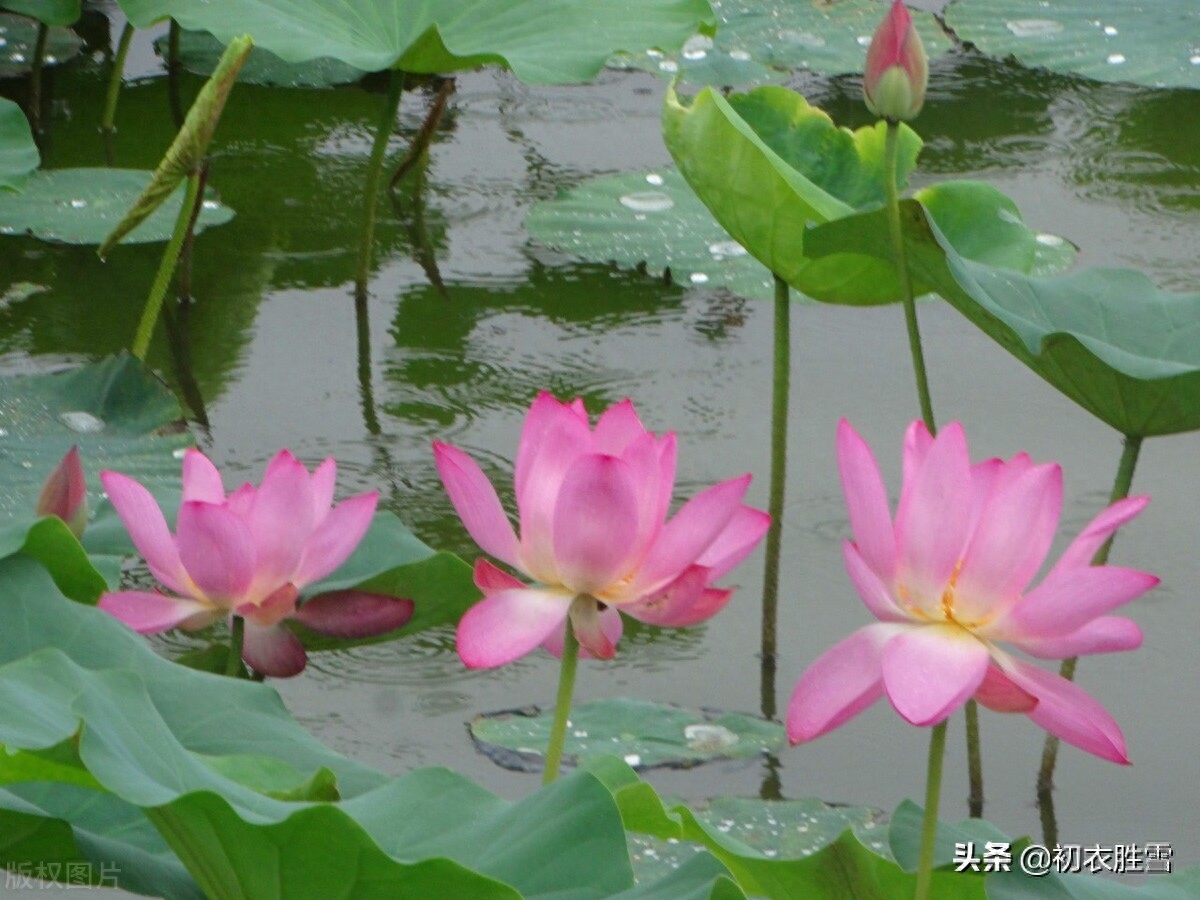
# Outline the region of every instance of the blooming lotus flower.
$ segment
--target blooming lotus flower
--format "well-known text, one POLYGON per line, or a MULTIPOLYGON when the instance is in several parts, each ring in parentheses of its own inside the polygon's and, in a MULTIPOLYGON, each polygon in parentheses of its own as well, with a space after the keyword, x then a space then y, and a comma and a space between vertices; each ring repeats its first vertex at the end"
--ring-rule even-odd
POLYGON ((843 545, 848 574, 867 608, 878 619, 828 650, 800 677, 790 701, 786 728, 793 743, 810 740, 845 723, 885 694, 902 717, 916 726, 937 725, 971 698, 994 711, 1025 713, 1038 725, 1067 742, 1107 760, 1128 764, 1124 738, 1114 720, 1097 702, 1072 682, 1013 656, 999 645, 1005 641, 1034 657, 1054 659, 1137 648, 1143 636, 1134 621, 1106 614, 1153 588, 1159 579, 1137 570, 1089 564, 1100 545, 1145 508, 1147 497, 1128 498, 1111 505, 1088 524, 1036 588, 1028 585, 1044 561, 1059 523, 1063 481, 1058 465, 1035 465, 1026 454, 971 465, 962 428, 955 422, 933 439, 920 421, 909 427, 904 444, 904 482, 894 522, 878 466, 867 445, 844 420, 838 430, 839 467, 855 541, 843 545))
POLYGON ((46 480, 36 505, 36 513, 40 516, 56 516, 65 522, 77 538, 82 536, 89 514, 86 492, 86 482, 77 446, 72 446, 46 480))
POLYGON ((530 586, 483 560, 476 564, 475 581, 486 597, 467 612, 458 626, 457 648, 467 667, 492 667, 505 664, 541 646, 560 655, 568 616, 584 656, 611 658, 623 630, 619 610, 654 625, 689 626, 714 616, 729 600, 733 591, 712 586, 750 553, 766 531, 770 517, 741 503, 751 476, 724 481, 698 494, 667 521, 675 474, 676 440, 672 432, 658 438, 643 427, 629 399, 608 408, 592 430, 581 400, 566 404, 542 392, 525 418, 515 465, 515 485, 520 527, 518 538, 491 483, 466 452, 435 441, 436 464, 446 490, 465 527, 483 550, 534 580, 530 586))
POLYGON ((888 13, 877 29, 868 48, 863 86, 865 101, 871 112, 879 117, 895 121, 909 121, 919 113, 923 105, 928 76, 927 57, 920 37, 903 2, 895 0, 888 13))
POLYGON ((298 638, 281 623, 291 617, 315 632, 336 637, 367 637, 401 627, 412 617, 412 601, 353 591, 332 592, 314 597, 297 607, 300 590, 336 570, 360 543, 370 524, 378 501, 376 492, 360 494, 332 506, 337 464, 330 457, 311 473, 285 449, 271 459, 259 488, 247 483, 226 496, 218 470, 199 450, 189 449, 183 459, 183 490, 175 536, 170 533, 163 515, 149 491, 133 479, 116 472, 101 472, 101 479, 109 498, 154 577, 178 597, 159 592, 123 591, 103 595, 98 606, 141 633, 154 633, 177 627, 195 630, 233 614, 245 619, 243 659, 258 673, 282 678, 297 674, 306 666, 306 654, 298 638))

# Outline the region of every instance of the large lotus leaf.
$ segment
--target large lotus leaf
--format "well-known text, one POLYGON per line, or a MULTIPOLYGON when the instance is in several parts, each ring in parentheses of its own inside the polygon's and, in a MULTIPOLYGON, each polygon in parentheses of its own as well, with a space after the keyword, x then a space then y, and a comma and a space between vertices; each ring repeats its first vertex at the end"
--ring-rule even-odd
POLYGON ((27 120, 21 108, 11 100, 0 98, 0 188, 19 189, 25 185, 27 175, 39 166, 40 157, 27 120))
MULTIPOLYGON (((657 51, 623 54, 613 61, 617 65, 640 68, 661 75, 676 77, 688 84, 741 87, 783 79, 799 67, 828 76, 863 72, 867 47, 876 28, 887 12, 887 4, 878 0, 841 0, 835 3, 798 3, 793 0, 716 0, 712 4, 719 25, 714 39, 700 34, 688 40, 676 54, 657 51)), ((931 13, 913 12, 914 23, 930 58, 950 50, 950 42, 931 13)))
POLYGON ((60 591, 77 602, 94 604, 105 590, 116 586, 120 576, 119 559, 107 564, 102 560, 91 559, 70 530, 62 520, 52 516, 42 518, 33 523, 17 522, 0 525, 0 558, 21 552, 41 562, 49 571, 60 591))
POLYGON ((343 0, 224 0, 220 3, 197 3, 192 0, 122 0, 122 7, 139 28, 170 15, 187 28, 211 32, 224 42, 243 33, 253 34, 256 43, 292 63, 329 56, 368 72, 396 67, 409 72, 435 74, 491 64, 506 65, 527 83, 565 83, 590 81, 614 52, 654 47, 673 50, 703 26, 712 27, 712 11, 704 0, 474 0, 362 0, 351 5, 343 0))
POLYGON ((1043 67, 1060 72, 1077 73, 1099 81, 1131 82, 1153 86, 1200 88, 1200 8, 1191 0, 1156 0, 1151 4, 1125 2, 1095 3, 1090 0, 1054 0, 1053 5, 1034 0, 955 0, 946 9, 945 20, 961 39, 973 43, 983 52, 999 56, 1013 56, 1024 65, 1043 67))
MULTIPOLYGON (((667 169, 601 177, 560 193, 556 198, 534 204, 524 226, 535 240, 582 259, 645 267, 650 272, 669 272, 671 278, 684 284, 723 287, 746 298, 771 299, 774 290, 769 271, 726 232, 675 169, 667 169)), ((1014 203, 988 184, 954 180, 915 193, 967 256, 1041 274, 1065 270, 1075 258, 1076 247, 1058 236, 1034 232, 1024 224, 1014 203)))
MULTIPOLYGON (((798 93, 772 85, 726 98, 707 88, 686 108, 672 91, 668 92, 663 112, 664 138, 687 182, 731 236, 764 265, 802 293, 824 302, 870 305, 894 302, 900 298, 899 282, 890 263, 861 254, 815 258, 805 253, 805 232, 811 224, 831 221, 884 204, 884 123, 851 131, 836 126, 826 113, 809 105, 798 93)), ((1070 260, 1070 248, 1060 238, 1040 237, 1023 224, 1013 202, 992 187, 974 182, 943 182, 921 192, 951 241, 967 253, 1026 270, 1034 266, 1063 266, 1070 260)), ((922 141, 903 125, 898 175, 902 184, 915 163, 922 141)), ((933 288, 919 282, 913 286, 919 295, 933 288)))
MULTIPOLYGON (((769 897, 773 900, 846 900, 891 900, 914 895, 915 875, 902 869, 892 858, 870 851, 847 826, 838 838, 817 851, 790 859, 781 852, 770 855, 732 836, 733 827, 720 820, 713 824, 703 820, 689 807, 681 805, 666 806, 649 785, 639 781, 633 771, 618 760, 609 757, 589 764, 587 769, 600 777, 616 797, 627 831, 668 840, 689 841, 702 845, 726 865, 748 895, 769 897)), ((942 900, 984 900, 984 878, 950 871, 934 871, 931 895, 942 900)))
MULTIPOLYGON (((78 168, 39 171, 31 175, 23 193, 0 197, 0 234, 29 234, 42 240, 75 244, 101 244, 141 194, 152 177, 151 171, 135 170, 78 168)), ((163 205, 123 241, 130 243, 163 242, 170 238, 185 194, 182 185, 163 205)), ((233 211, 222 205, 213 196, 205 200, 196 224, 196 231, 227 222, 233 217, 233 211)))
MULTIPOLYGON (((0 46, 0 79, 21 77, 30 72, 33 66, 39 28, 38 22, 21 15, 0 12, 0 38, 4 39, 0 46)), ((49 66, 64 62, 78 55, 83 45, 82 39, 70 29, 59 27, 51 27, 48 32, 42 56, 42 66, 49 66)), ((29 0, 26 5, 41 5, 37 0, 29 0)))
POLYGON ((0 521, 29 521, 46 478, 73 444, 79 446, 89 488, 89 501, 95 510, 100 500, 99 471, 110 468, 123 471, 154 489, 178 482, 182 450, 195 442, 183 426, 181 410, 173 394, 140 362, 124 353, 70 371, 0 378, 0 404, 3 438, 0 443, 0 521))
POLYGON ((31 17, 48 25, 61 26, 70 26, 81 17, 81 0, 3 0, 0 4, 0 8, 31 17))
MULTIPOLYGON (((1145 436, 1177 433, 1200 429, 1200 293, 1180 294, 1161 290, 1139 271, 1097 267, 1057 276, 1037 277, 974 262, 960 256, 918 202, 906 200, 901 207, 911 270, 1007 350, 1066 395, 1123 434, 1145 436)), ((811 254, 869 253, 882 260, 891 254, 886 216, 879 210, 813 228, 805 241, 811 254)))
MULTIPOLYGON (((237 82, 270 86, 322 88, 359 81, 367 73, 336 59, 323 57, 300 63, 286 62, 270 51, 260 47, 255 49, 238 74, 237 82)), ((179 36, 179 62, 187 70, 206 77, 212 75, 224 52, 225 45, 208 32, 184 31, 179 36)), ((168 37, 164 36, 155 40, 155 48, 161 56, 167 56, 168 37)))
MULTIPOLYGON (((9 751, 0 755, 0 806, 25 815, 43 812, 48 820, 81 814, 76 840, 104 846, 109 864, 124 872, 147 853, 147 831, 137 829, 137 845, 122 843, 132 807, 142 807, 208 895, 251 900, 446 896, 592 898, 620 896, 633 885, 620 815, 609 790, 589 773, 576 773, 514 805, 448 771, 427 768, 393 781, 332 753, 295 725, 270 687, 186 670, 158 658, 138 637, 97 609, 74 604, 57 593, 40 565, 18 554, 0 560, 0 594, 6 625, 0 636, 0 743, 9 751), (298 801, 305 783, 337 787, 341 802, 298 801), (118 829, 95 834, 98 819, 113 821, 118 829), (75 801, 92 784, 89 812, 75 801)), ((157 886, 169 897, 197 895, 166 885, 157 886)), ((703 874, 715 889, 722 876, 711 869, 703 874)))
MULTIPOLYGON (((689 767, 716 759, 753 757, 783 745, 786 734, 778 724, 743 714, 688 710, 672 705, 627 698, 609 698, 573 706, 563 754, 569 763, 616 754, 632 767, 645 768, 658 766, 689 767)), ((553 710, 540 711, 535 708, 479 715, 470 725, 471 735, 482 751, 502 766, 524 770, 541 770, 552 724, 553 710)))

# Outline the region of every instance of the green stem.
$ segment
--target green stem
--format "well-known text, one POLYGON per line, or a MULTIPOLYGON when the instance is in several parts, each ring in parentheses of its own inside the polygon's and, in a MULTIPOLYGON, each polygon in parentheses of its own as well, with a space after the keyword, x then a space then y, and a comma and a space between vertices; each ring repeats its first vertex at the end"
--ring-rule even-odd
POLYGON ((419 161, 421 156, 428 148, 444 111, 449 95, 454 92, 456 83, 454 78, 450 77, 443 80, 424 122, 413 139, 406 155, 392 174, 387 187, 388 191, 393 191, 404 176, 419 161))
POLYGON ((782 529, 786 479, 787 425, 790 379, 790 298, 788 283, 776 275, 774 279, 775 289, 772 404, 771 460, 768 510, 771 520, 766 538, 761 633, 761 695, 762 715, 773 719, 776 711, 775 684, 777 637, 778 590, 780 571, 782 529))
POLYGON ((32 129, 36 133, 40 134, 42 130, 41 114, 42 102, 42 79, 44 64, 45 49, 48 39, 49 25, 39 22, 30 75, 29 92, 29 113, 32 129))
POLYGON ((943 762, 948 722, 944 721, 933 727, 931 732, 927 771, 926 795, 919 856, 915 900, 928 900, 933 866, 934 847, 937 825, 943 762))
POLYGON ((201 176, 194 173, 188 177, 186 194, 178 216, 172 236, 164 253, 144 309, 131 349, 132 356, 144 361, 158 317, 182 248, 192 225, 196 207, 201 198, 201 176))
POLYGON ((231 636, 229 653, 226 662, 224 674, 228 677, 240 677, 244 639, 245 624, 243 617, 235 615, 231 617, 231 636))
POLYGON ((365 296, 367 291, 380 183, 388 142, 391 136, 399 107, 404 83, 404 73, 394 68, 389 74, 389 91, 383 112, 377 126, 369 162, 363 196, 363 221, 358 251, 355 286, 357 296, 365 296))
MULTIPOLYGON (((1056 767, 1059 739, 1051 734, 1046 736, 1037 783, 1037 790, 1044 837, 1047 846, 1054 846, 1057 842, 1057 826, 1052 797, 1054 771, 1056 767)), ((1141 436, 1125 435, 1122 452, 1109 501, 1110 505, 1128 497, 1136 468, 1143 440, 1141 436)), ((1115 531, 1098 549, 1092 560, 1092 565, 1103 565, 1107 562, 1115 536, 1115 531)), ((1069 681, 1073 680, 1079 657, 1071 657, 1062 662, 1059 674, 1069 681)))
POLYGON ((110 133, 115 130, 115 119, 127 56, 128 52, 135 29, 131 23, 127 22, 124 27, 119 42, 107 88, 105 102, 101 124, 102 130, 110 133))
POLYGON ((964 710, 968 759, 969 789, 968 805, 970 818, 982 818, 984 806, 981 745, 979 726, 978 703, 972 698, 966 703, 964 710))
POLYGON ((177 130, 183 127, 185 115, 181 97, 181 88, 180 39, 181 29, 179 23, 172 18, 169 25, 168 40, 168 53, 167 60, 169 104, 173 121, 177 130))
POLYGON ((907 331, 922 417, 931 434, 936 434, 936 429, 913 294, 900 215, 897 178, 899 122, 888 120, 885 147, 886 170, 885 185, 890 232, 893 245, 894 260, 902 289, 902 297, 907 331))
POLYGON ((567 616, 564 628, 564 638, 555 710, 543 777, 543 785, 547 785, 555 781, 559 772, 572 700, 579 650, 579 642, 574 632, 570 616, 567 616))

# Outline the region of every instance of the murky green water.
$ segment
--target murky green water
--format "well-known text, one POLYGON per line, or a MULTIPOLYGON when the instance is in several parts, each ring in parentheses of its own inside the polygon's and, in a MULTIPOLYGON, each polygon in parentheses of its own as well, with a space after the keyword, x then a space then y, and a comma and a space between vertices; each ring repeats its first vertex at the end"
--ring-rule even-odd
MULTIPOLYGON (((373 488, 429 544, 475 555, 437 481, 429 445, 435 437, 461 445, 481 460, 505 491, 524 409, 539 388, 585 398, 593 411, 630 395, 649 428, 680 433, 679 495, 745 470, 756 473, 750 501, 767 506, 771 308, 715 290, 664 285, 661 280, 568 259, 529 242, 521 226, 530 204, 588 177, 670 162, 657 131, 663 83, 641 73, 606 73, 592 87, 529 89, 502 73, 462 77, 420 186, 381 208, 366 334, 356 324, 352 290, 362 176, 383 94, 355 86, 326 92, 237 88, 218 132, 210 180, 238 216, 197 239, 189 367, 179 365, 160 332, 149 361, 192 402, 201 444, 231 478, 257 478, 266 459, 285 445, 310 463, 331 454, 339 459, 341 493, 373 488)), ((968 57, 935 66, 928 105, 917 124, 927 142, 918 179, 979 175, 1015 197, 1030 224, 1078 242, 1081 264, 1137 266, 1168 288, 1195 290, 1200 274, 1200 94, 1081 82, 968 57)), ((1066 747, 1057 776, 1061 840, 1081 844, 1173 842, 1178 865, 1200 863, 1199 656, 1200 437, 1148 441, 1134 485, 1155 502, 1115 546, 1113 561, 1157 572, 1164 585, 1128 610, 1147 633, 1142 651, 1081 662, 1080 678, 1125 728, 1134 765, 1121 769, 1066 747)), ((839 544, 849 532, 832 452, 835 423, 844 415, 873 443, 894 493, 899 486, 899 437, 917 410, 899 309, 853 310, 805 305, 793 309, 792 399, 776 707, 783 708, 795 678, 824 648, 869 620, 844 574, 839 544)), ((536 780, 496 768, 474 752, 463 724, 478 711, 552 701, 556 665, 541 655, 495 672, 467 673, 447 632, 314 657, 306 675, 277 686, 296 716, 331 745, 389 771, 448 764, 510 797, 532 790, 536 780)), ((962 419, 977 457, 1027 451, 1066 469, 1065 541, 1104 504, 1120 450, 1118 437, 1040 382, 948 307, 930 302, 920 309, 939 419, 962 419)), ((45 292, 0 308, 0 373, 46 370, 112 353, 131 339, 161 246, 121 247, 102 265, 91 250, 7 237, 0 240, 0 296, 19 281, 45 285, 45 292)), ((889 808, 922 792, 926 738, 881 703, 853 723, 770 764, 754 761, 649 776, 664 792, 693 798, 772 791, 889 808)), ((762 708, 758 653, 761 552, 735 573, 741 588, 730 610, 703 629, 680 633, 631 631, 613 664, 583 666, 580 699, 620 694, 749 711, 762 708)), ((1033 784, 1043 733, 1024 718, 982 713, 989 818, 1009 833, 1038 833, 1033 784)), ((105 154, 96 127, 106 65, 88 56, 51 74, 46 166, 101 165, 105 154)), ((118 164, 152 168, 172 134, 165 80, 140 35, 119 115, 118 164)), ((794 84, 848 126, 866 121, 855 83, 804 78, 794 84)), ((965 815, 966 778, 960 718, 953 721, 942 817, 965 815)), ((396 154, 419 124, 429 93, 405 94, 396 154)))

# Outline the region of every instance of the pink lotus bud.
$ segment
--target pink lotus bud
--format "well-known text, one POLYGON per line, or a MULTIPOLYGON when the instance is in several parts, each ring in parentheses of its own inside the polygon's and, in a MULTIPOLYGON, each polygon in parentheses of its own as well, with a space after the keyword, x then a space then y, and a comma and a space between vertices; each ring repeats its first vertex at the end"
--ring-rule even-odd
POLYGON ((56 516, 64 521, 76 537, 81 537, 87 522, 89 512, 87 503, 85 478, 77 446, 73 446, 46 480, 36 506, 38 516, 56 516))
POLYGON ((920 37, 902 0, 895 0, 888 14, 876 30, 868 50, 863 88, 866 105, 875 115, 892 121, 911 120, 920 112, 924 99, 928 74, 927 57, 920 37))

